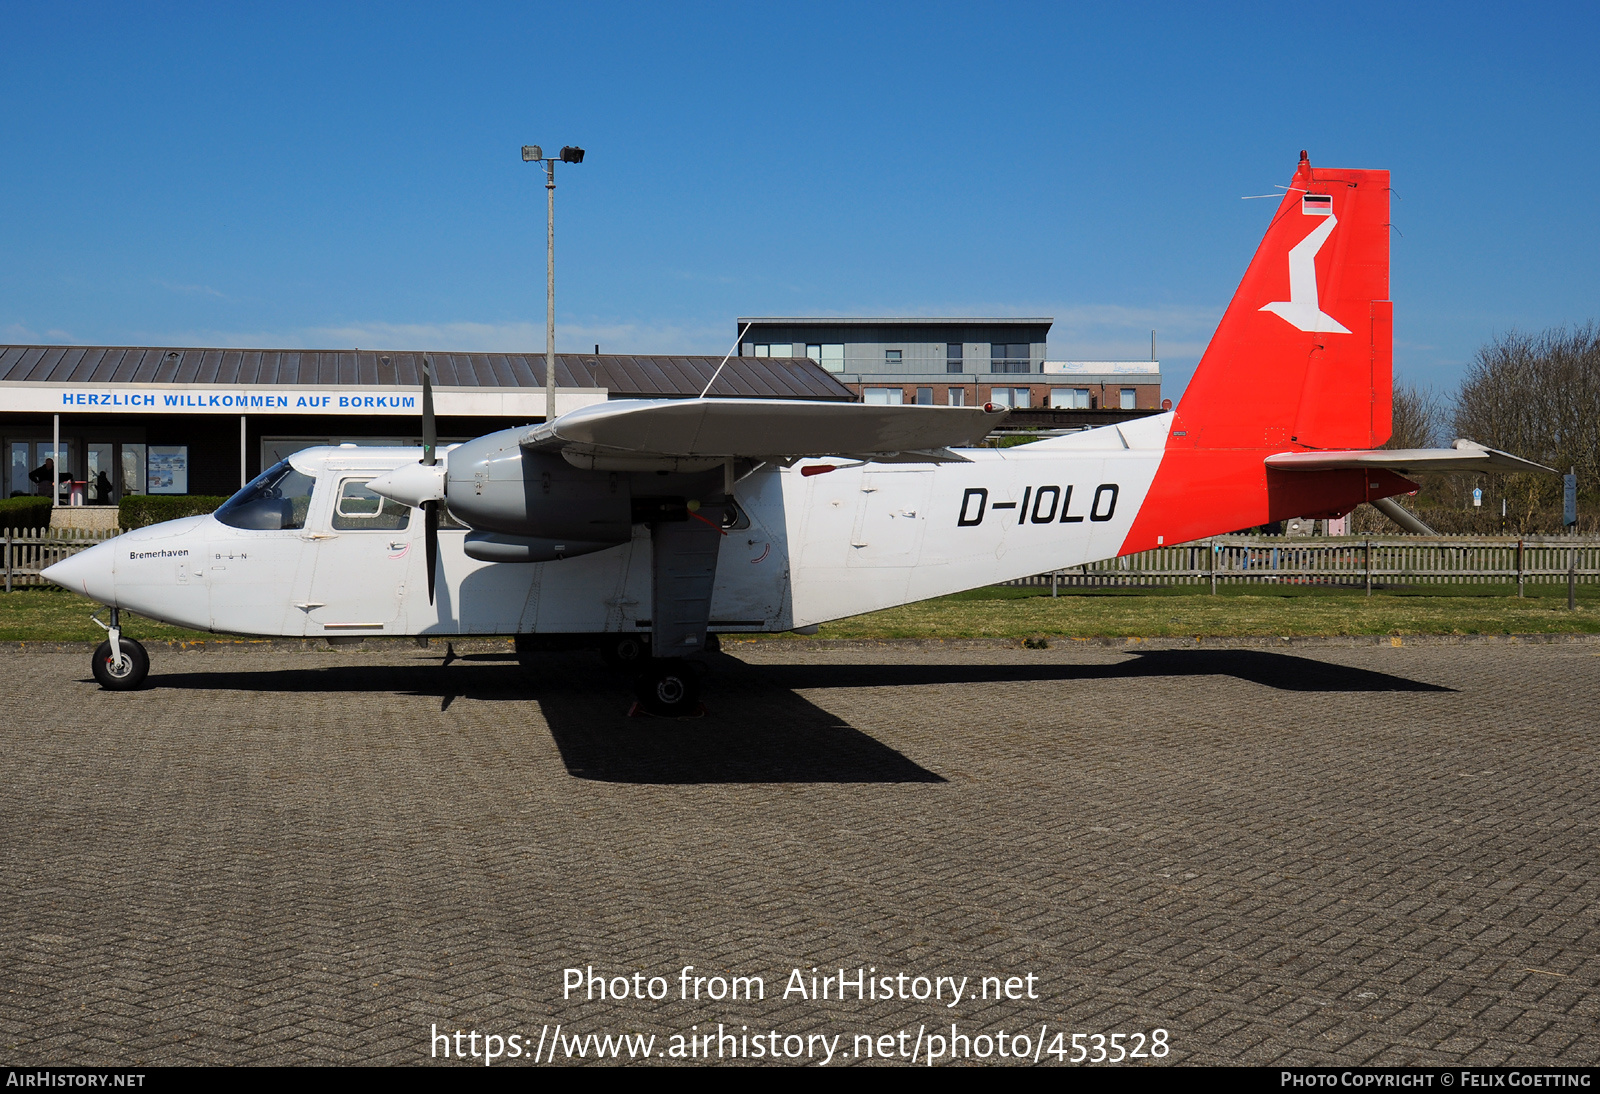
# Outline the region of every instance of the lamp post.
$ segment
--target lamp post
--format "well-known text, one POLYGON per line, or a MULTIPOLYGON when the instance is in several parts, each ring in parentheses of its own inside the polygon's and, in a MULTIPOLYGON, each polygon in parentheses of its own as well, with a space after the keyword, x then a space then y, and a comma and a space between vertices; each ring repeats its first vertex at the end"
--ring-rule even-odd
POLYGON ((574 146, 564 146, 556 157, 545 157, 540 146, 522 146, 523 162, 537 162, 544 165, 547 173, 547 295, 546 394, 546 421, 553 421, 555 417, 555 335, 554 300, 554 165, 557 161, 577 164, 583 161, 584 149, 574 146))

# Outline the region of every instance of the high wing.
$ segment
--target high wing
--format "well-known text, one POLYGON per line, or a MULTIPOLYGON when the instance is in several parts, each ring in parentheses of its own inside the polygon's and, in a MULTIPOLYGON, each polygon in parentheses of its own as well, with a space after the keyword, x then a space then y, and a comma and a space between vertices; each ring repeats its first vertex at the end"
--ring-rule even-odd
POLYGON ((1277 469, 1304 471, 1347 469, 1389 470, 1400 473, 1447 472, 1536 472, 1559 473, 1550 468, 1468 440, 1458 439, 1450 449, 1339 450, 1278 453, 1265 457, 1266 466, 1277 469))
POLYGON ((582 408, 526 431, 519 440, 523 448, 560 453, 571 464, 603 470, 625 470, 672 466, 682 471, 738 458, 788 463, 798 458, 832 456, 868 458, 880 462, 968 462, 951 448, 976 445, 1005 417, 1004 407, 951 407, 723 398, 680 400, 621 400, 582 408))

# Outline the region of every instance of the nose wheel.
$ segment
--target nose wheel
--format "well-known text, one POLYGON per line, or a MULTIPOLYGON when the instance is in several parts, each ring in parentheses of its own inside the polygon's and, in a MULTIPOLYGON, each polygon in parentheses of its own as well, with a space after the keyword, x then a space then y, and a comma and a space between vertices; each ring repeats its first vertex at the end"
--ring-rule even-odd
POLYGON ((149 673, 149 659, 145 648, 137 641, 124 637, 120 637, 115 650, 110 640, 101 643, 94 653, 92 660, 92 670, 94 678, 106 690, 123 691, 136 689, 142 685, 149 673))
POLYGON ((110 611, 110 624, 101 623, 96 612, 90 619, 108 633, 108 639, 99 645, 92 656, 91 668, 94 678, 106 690, 123 691, 136 689, 142 685, 149 673, 149 660, 147 652, 141 644, 121 634, 119 609, 112 607, 110 611))

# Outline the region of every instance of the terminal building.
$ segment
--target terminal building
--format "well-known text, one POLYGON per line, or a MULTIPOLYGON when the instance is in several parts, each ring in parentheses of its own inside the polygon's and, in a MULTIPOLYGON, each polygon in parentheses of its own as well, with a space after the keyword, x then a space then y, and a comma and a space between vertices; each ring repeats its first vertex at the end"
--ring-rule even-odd
MULTIPOLYGON (((58 506, 109 509, 130 493, 228 495, 263 469, 300 448, 326 444, 420 444, 421 352, 0 345, 0 496, 50 495, 54 478, 58 506)), ((710 395, 948 405, 1002 404, 1014 408, 1010 426, 1076 428, 1156 412, 1161 402, 1159 363, 1046 361, 1050 318, 932 319, 740 318, 741 344, 717 377, 710 395)), ((546 417, 543 354, 427 353, 433 365, 440 441, 464 440, 546 417)), ((686 398, 700 395, 724 361, 719 356, 605 355, 557 354, 557 413, 616 398, 686 398)), ((96 526, 88 512, 63 523, 96 526)))
MULTIPOLYGON (((54 476, 60 506, 113 507, 128 493, 227 495, 280 458, 307 446, 342 443, 419 445, 421 353, 356 350, 257 350, 150 347, 81 347, 0 345, 0 443, 4 496, 49 495, 54 476)), ((440 441, 461 440, 545 418, 544 355, 491 353, 431 353, 440 441)), ((615 398, 679 398, 701 395, 722 357, 559 354, 556 367, 558 413, 615 398)), ((712 395, 854 401, 855 393, 810 360, 748 360, 734 357, 717 377, 712 395)), ((79 526, 96 526, 85 512, 79 526)))
POLYGON ((1020 410, 1157 411, 1162 401, 1158 361, 1047 361, 1046 346, 1052 318, 799 318, 749 317, 737 320, 741 355, 747 358, 809 357, 868 402, 974 406, 991 401, 1020 410))

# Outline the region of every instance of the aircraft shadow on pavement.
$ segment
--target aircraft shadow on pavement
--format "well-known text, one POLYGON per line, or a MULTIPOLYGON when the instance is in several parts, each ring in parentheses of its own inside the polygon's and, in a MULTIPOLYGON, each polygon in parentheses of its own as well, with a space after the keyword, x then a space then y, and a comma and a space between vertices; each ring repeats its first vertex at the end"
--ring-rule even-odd
POLYGON ((579 779, 640 784, 945 782, 941 777, 798 694, 807 689, 1058 682, 1222 675, 1288 692, 1449 692, 1453 689, 1376 671, 1262 650, 1142 651, 1124 660, 1103 664, 1020 663, 1000 664, 750 664, 725 655, 710 656, 705 717, 676 719, 627 716, 633 698, 627 678, 587 653, 546 653, 525 668, 503 654, 471 654, 444 658, 420 652, 414 665, 355 664, 318 668, 152 674, 150 688, 259 692, 408 694, 436 699, 442 717, 458 702, 537 701, 568 772, 579 779))
POLYGON ((946 780, 786 688, 773 685, 734 659, 719 656, 707 685, 707 715, 695 718, 628 717, 633 697, 629 680, 588 653, 541 655, 527 669, 497 653, 454 656, 449 664, 434 654, 420 655, 415 666, 359 664, 320 668, 151 674, 148 686, 154 689, 363 694, 407 694, 437 699, 441 717, 462 702, 537 701, 569 774, 596 781, 648 784, 785 783, 942 783, 946 780))
POLYGON ((1377 671, 1340 665, 1294 655, 1260 650, 1137 650, 1128 660, 1103 664, 1063 664, 1055 662, 995 664, 848 665, 822 664, 760 666, 771 682, 790 688, 913 686, 940 684, 1136 679, 1158 677, 1227 676, 1274 689, 1297 692, 1451 692, 1455 689, 1377 671))

